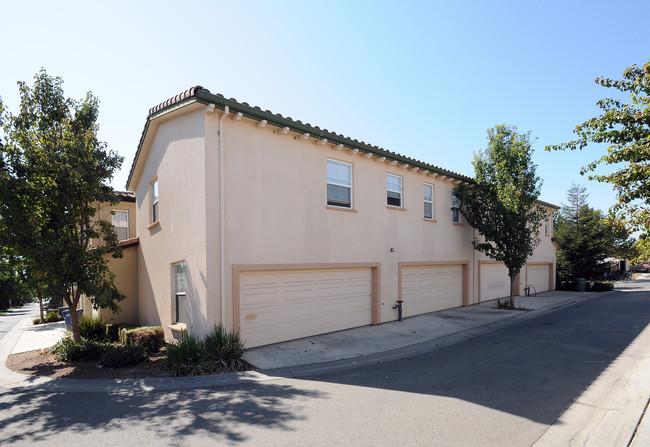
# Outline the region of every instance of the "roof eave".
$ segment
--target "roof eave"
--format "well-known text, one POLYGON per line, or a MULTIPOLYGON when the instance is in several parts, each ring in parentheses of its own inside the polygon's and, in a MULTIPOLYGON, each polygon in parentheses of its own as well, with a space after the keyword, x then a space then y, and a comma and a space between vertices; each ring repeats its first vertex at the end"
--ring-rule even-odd
POLYGON ((258 121, 265 120, 267 124, 282 128, 288 127, 293 133, 308 134, 311 138, 326 139, 328 143, 336 145, 341 144, 348 149, 356 149, 362 152, 389 159, 461 181, 473 183, 473 179, 451 171, 396 153, 338 134, 299 121, 284 117, 279 114, 274 114, 268 110, 264 111, 258 107, 253 107, 245 103, 241 103, 233 99, 228 99, 220 95, 213 94, 206 90, 197 90, 197 99, 206 104, 213 103, 217 109, 224 110, 228 105, 230 113, 242 113, 242 117, 244 117, 258 121))
POLYGON ((156 111, 151 109, 146 121, 130 171, 127 180, 126 189, 134 192, 137 185, 138 176, 135 175, 140 157, 151 127, 154 121, 167 118, 187 107, 194 104, 206 104, 196 97, 190 97, 156 111))

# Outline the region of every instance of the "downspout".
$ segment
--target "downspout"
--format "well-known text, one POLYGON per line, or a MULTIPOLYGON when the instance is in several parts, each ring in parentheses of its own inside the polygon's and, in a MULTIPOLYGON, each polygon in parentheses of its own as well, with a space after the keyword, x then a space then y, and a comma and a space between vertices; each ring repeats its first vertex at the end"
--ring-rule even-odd
POLYGON ((476 229, 472 227, 472 284, 471 288, 472 292, 472 304, 476 304, 476 299, 478 295, 476 287, 480 288, 480 284, 477 285, 477 271, 479 267, 476 263, 476 250, 474 247, 473 241, 476 237, 476 229))
POLYGON ((223 113, 219 120, 219 197, 220 219, 220 232, 219 236, 220 258, 220 315, 221 323, 225 328, 225 293, 226 295, 225 278, 226 271, 225 266, 225 255, 224 242, 225 238, 224 195, 224 146, 223 123, 224 119, 229 115, 229 106, 225 105, 223 113))

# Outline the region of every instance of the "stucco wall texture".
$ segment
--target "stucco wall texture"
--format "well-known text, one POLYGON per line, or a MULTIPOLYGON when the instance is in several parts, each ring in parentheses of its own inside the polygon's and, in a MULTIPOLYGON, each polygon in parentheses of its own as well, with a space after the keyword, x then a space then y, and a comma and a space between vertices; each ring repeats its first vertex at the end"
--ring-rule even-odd
MULTIPOLYGON (((488 258, 472 249, 473 229, 461 219, 460 224, 452 222, 452 192, 455 180, 425 173, 411 167, 330 144, 292 132, 283 134, 274 126, 261 127, 256 120, 226 116, 221 110, 207 111, 203 105, 192 104, 151 120, 131 184, 136 194, 137 232, 140 242, 138 262, 138 312, 141 324, 159 324, 165 327, 173 323, 173 264, 186 262, 189 312, 187 325, 194 333, 203 333, 218 321, 235 330, 233 269, 240 266, 271 265, 286 266, 369 263, 379 264, 379 317, 381 322, 395 320, 398 314, 392 307, 398 297, 400 263, 466 263, 466 305, 479 302, 479 262, 488 258), (352 168, 352 208, 344 209, 327 206, 326 167, 328 159, 349 163, 352 168), (402 177, 402 208, 386 206, 386 174, 402 177), (434 219, 423 217, 423 186, 426 182, 434 187, 434 219), (152 190, 151 182, 158 180, 160 219, 154 223, 151 217, 152 190), (220 266, 222 220, 224 269, 220 266), (225 311, 221 316, 222 298, 225 311)), ((530 259, 531 263, 548 264, 550 287, 554 287, 555 248, 542 227, 539 245, 530 259)), ((519 290, 524 291, 527 276, 525 267, 519 277, 519 290)))

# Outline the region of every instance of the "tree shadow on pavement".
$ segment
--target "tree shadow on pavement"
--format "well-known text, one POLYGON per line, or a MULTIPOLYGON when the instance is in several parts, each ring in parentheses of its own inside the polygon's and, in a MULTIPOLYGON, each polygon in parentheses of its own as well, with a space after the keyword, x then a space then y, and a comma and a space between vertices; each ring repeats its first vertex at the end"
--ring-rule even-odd
POLYGON ((0 318, 5 317, 17 316, 26 315, 32 313, 32 308, 31 310, 27 304, 26 306, 22 307, 15 308, 11 308, 5 311, 0 311, 0 318))
POLYGON ((334 373, 308 376, 304 379, 350 385, 454 398, 522 417, 548 425, 552 424, 631 343, 650 322, 650 303, 648 292, 603 296, 545 315, 418 356, 334 373))
POLYGON ((25 388, 8 390, 0 395, 0 445, 43 443, 54 443, 66 438, 66 432, 77 436, 86 433, 91 446, 100 443, 102 432, 111 432, 110 445, 116 444, 115 440, 120 438, 120 430, 133 436, 135 426, 142 439, 127 439, 125 445, 145 445, 161 439, 176 440, 181 446, 184 435, 203 435, 215 444, 236 443, 247 440, 246 426, 255 426, 272 428, 277 430, 292 431, 292 422, 301 419, 297 409, 301 400, 328 397, 322 392, 302 390, 288 385, 267 382, 262 384, 248 383, 210 389, 178 390, 163 392, 102 392, 92 393, 62 392, 25 388))

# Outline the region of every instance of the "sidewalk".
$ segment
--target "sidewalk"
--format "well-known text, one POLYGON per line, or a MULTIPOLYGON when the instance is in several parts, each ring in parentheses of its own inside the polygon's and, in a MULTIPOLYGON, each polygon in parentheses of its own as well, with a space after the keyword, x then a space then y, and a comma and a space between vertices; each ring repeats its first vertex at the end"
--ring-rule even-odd
MULTIPOLYGON (((598 294, 550 291, 529 297, 516 297, 515 305, 525 307, 529 311, 494 309, 495 301, 407 318, 400 322, 394 321, 375 326, 366 326, 252 349, 246 352, 244 359, 259 369, 254 373, 225 375, 235 379, 229 382, 235 383, 244 380, 260 380, 274 376, 298 377, 377 362, 403 358, 454 344, 464 339, 489 332, 590 298, 598 294)), ((9 370, 5 366, 6 357, 11 354, 50 347, 65 335, 63 322, 36 326, 31 324, 31 319, 24 319, 5 339, 0 349, 0 386, 19 386, 37 381, 35 377, 22 375, 9 370)), ((132 382, 138 382, 137 386, 149 389, 166 389, 189 388, 193 386, 209 386, 215 381, 224 382, 224 375, 186 378, 168 378, 118 381, 122 387, 132 382)), ((72 379, 52 379, 38 377, 38 383, 58 383, 58 388, 76 382, 72 379)), ((115 381, 98 381, 91 381, 103 389, 114 388, 115 381)), ((85 383, 84 390, 92 384, 85 383)))
MULTIPOLYGON (((368 326, 251 349, 243 357, 260 371, 196 377, 114 380, 55 379, 22 375, 6 369, 5 362, 9 354, 50 347, 65 334, 61 323, 33 327, 28 319, 23 320, 4 338, 0 351, 0 388, 40 387, 47 390, 75 392, 84 391, 127 392, 189 389, 275 380, 279 377, 295 378, 408 357, 440 348, 572 305, 608 293, 585 293, 550 291, 534 297, 516 297, 516 305, 525 307, 528 311, 494 309, 494 301, 466 307, 446 310, 373 326, 368 326)), ((650 395, 650 330, 649 326, 593 383, 542 436, 535 445, 539 447, 564 445, 627 446, 636 430, 633 446, 650 445, 650 418, 643 418, 650 395)), ((617 290, 633 290, 642 288, 645 281, 617 283, 617 290)))
POLYGON ((569 305, 591 298, 598 294, 554 291, 528 297, 515 297, 515 305, 524 307, 529 311, 495 309, 495 300, 475 305, 445 310, 407 318, 401 322, 395 321, 373 326, 366 326, 250 349, 244 356, 245 360, 269 374, 297 377, 324 371, 343 368, 352 363, 359 365, 402 358, 453 344, 464 339, 491 331, 569 305))

